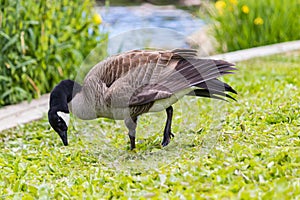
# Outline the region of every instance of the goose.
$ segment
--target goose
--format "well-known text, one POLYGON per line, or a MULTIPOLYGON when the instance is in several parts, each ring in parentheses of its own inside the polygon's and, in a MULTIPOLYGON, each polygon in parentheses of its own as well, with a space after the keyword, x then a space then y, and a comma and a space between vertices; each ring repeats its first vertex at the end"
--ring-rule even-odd
POLYGON ((50 124, 60 137, 64 145, 68 146, 68 140, 67 136, 69 117, 70 112, 77 117, 83 120, 90 120, 103 117, 118 120, 124 120, 130 141, 130 150, 134 149, 138 116, 150 112, 166 111, 167 117, 163 134, 162 147, 167 146, 174 135, 171 130, 173 111, 172 105, 185 95, 191 96, 212 98, 221 100, 234 99, 227 92, 238 94, 230 85, 216 79, 226 74, 233 74, 234 64, 221 60, 203 59, 197 58, 197 51, 193 49, 174 49, 172 50, 133 50, 115 55, 109 57, 95 65, 87 74, 82 85, 72 80, 64 80, 54 87, 50 95, 48 118, 50 124))

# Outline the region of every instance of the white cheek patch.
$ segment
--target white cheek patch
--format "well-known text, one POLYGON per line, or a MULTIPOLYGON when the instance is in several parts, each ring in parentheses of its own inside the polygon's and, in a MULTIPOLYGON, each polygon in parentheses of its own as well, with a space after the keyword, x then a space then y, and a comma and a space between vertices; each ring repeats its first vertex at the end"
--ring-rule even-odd
POLYGON ((69 113, 65 113, 60 111, 56 113, 58 114, 57 115, 61 117, 65 122, 68 127, 70 119, 69 113))

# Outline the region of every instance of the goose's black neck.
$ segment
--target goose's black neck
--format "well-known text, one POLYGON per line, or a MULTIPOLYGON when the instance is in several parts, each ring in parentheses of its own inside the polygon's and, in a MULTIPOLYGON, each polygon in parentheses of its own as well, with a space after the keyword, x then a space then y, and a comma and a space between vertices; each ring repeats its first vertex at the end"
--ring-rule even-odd
POLYGON ((75 82, 76 81, 68 80, 63 80, 53 89, 50 95, 50 110, 61 111, 66 112, 64 113, 69 113, 68 104, 77 93, 81 91, 82 86, 75 82))

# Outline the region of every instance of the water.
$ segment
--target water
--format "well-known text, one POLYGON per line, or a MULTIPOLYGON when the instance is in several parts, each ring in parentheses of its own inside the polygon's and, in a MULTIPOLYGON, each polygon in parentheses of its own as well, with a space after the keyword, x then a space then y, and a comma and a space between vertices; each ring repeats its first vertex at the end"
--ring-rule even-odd
POLYGON ((202 20, 194 17, 188 12, 171 7, 159 7, 146 5, 148 6, 126 7, 107 7, 97 8, 97 12, 99 12, 103 19, 103 23, 100 27, 101 31, 109 32, 110 39, 109 42, 109 53, 113 54, 116 53, 132 49, 139 49, 147 47, 153 48, 168 49, 184 47, 187 47, 186 38, 193 33, 201 28, 205 24, 202 20))

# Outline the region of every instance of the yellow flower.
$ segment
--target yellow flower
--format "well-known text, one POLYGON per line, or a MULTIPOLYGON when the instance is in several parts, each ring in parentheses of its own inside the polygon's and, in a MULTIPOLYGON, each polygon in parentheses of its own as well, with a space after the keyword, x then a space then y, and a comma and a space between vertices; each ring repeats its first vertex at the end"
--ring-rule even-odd
POLYGON ((101 15, 100 15, 96 13, 95 13, 92 18, 93 22, 97 25, 100 25, 102 23, 102 19, 101 15))
POLYGON ((248 6, 247 5, 243 5, 242 8, 242 12, 246 14, 250 13, 248 12, 250 11, 248 6))
POLYGON ((233 5, 237 5, 238 1, 236 0, 230 0, 230 3, 233 5))
POLYGON ((260 17, 258 17, 254 19, 254 24, 257 25, 262 25, 264 22, 262 18, 260 17))
POLYGON ((219 0, 215 3, 216 10, 217 9, 220 14, 223 14, 223 10, 226 6, 226 5, 225 1, 219 0))

